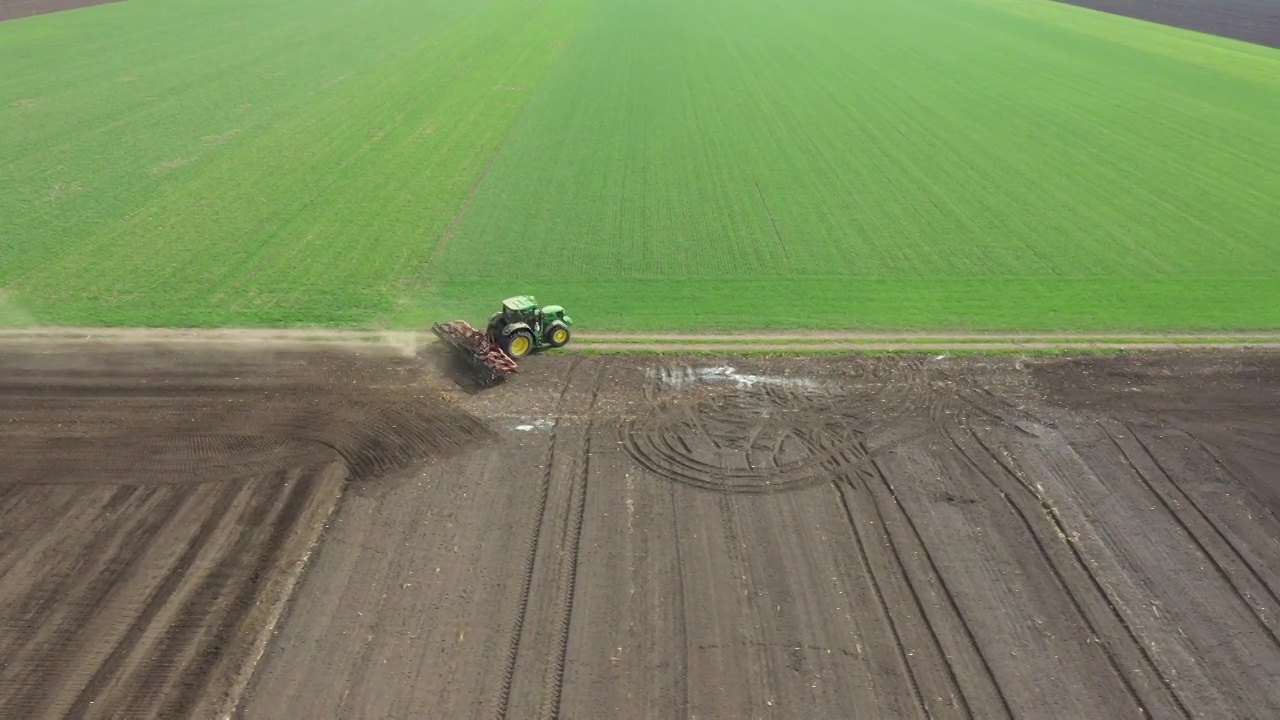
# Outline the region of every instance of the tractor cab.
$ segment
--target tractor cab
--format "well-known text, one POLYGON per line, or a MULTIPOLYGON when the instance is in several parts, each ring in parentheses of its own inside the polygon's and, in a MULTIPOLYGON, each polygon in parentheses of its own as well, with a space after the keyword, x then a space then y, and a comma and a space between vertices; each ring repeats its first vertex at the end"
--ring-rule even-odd
POLYGON ((503 301, 501 311, 491 317, 488 331, 511 358, 518 358, 546 347, 560 348, 569 342, 571 320, 565 313, 564 308, 558 305, 539 306, 534 295, 521 295, 507 298, 503 301))
POLYGON ((531 296, 514 296, 503 301, 501 314, 504 320, 508 323, 524 322, 528 323, 533 320, 538 310, 536 299, 531 296))

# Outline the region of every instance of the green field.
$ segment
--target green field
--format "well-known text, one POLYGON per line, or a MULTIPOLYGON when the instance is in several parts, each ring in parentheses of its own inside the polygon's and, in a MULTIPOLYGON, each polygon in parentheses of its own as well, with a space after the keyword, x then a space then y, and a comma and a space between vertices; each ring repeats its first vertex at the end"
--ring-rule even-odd
POLYGON ((606 330, 1153 331, 1275 330, 1280 319, 1280 52, 1036 0, 243 0, 133 0, 0 24, 0 321, 76 325, 341 325, 411 327, 454 316, 480 322, 504 295, 529 291, 567 306, 583 329, 606 330))

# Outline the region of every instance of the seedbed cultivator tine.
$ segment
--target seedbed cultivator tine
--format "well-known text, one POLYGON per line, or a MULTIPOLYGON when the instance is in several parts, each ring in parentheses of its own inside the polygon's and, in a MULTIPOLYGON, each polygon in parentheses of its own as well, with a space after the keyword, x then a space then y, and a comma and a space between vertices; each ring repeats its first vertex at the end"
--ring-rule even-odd
POLYGON ((446 323, 435 323, 432 328, 434 333, 443 341, 452 347, 485 385, 492 385, 504 379, 508 375, 518 371, 517 363, 485 334, 464 321, 453 321, 446 323))

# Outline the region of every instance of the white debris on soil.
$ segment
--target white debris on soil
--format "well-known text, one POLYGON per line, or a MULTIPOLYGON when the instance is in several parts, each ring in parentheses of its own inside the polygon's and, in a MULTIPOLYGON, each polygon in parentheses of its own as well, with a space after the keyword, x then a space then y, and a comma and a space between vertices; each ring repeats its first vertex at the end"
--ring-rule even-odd
POLYGON ((518 431, 530 432, 537 430, 551 430, 555 425, 554 420, 541 419, 537 419, 524 424, 517 425, 513 428, 518 431))
POLYGON ((731 383, 740 388, 751 387, 757 385, 773 385, 803 388, 809 390, 818 390, 821 385, 811 378, 782 376, 757 375, 738 372, 735 368, 726 366, 720 367, 694 368, 687 367, 648 369, 647 375, 665 385, 681 388, 700 382, 711 383, 731 383))

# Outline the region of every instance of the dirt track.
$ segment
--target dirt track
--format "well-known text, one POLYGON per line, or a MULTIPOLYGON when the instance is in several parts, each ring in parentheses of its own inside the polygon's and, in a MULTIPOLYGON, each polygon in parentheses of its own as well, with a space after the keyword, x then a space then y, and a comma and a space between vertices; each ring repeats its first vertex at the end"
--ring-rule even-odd
MULTIPOLYGON (((1069 333, 1027 334, 970 333, 964 334, 887 333, 807 331, 803 332, 738 334, 576 333, 565 353, 588 352, 623 354, 648 353, 740 353, 812 354, 814 350, 833 352, 904 351, 922 353, 960 351, 1168 350, 1188 347, 1217 348, 1280 347, 1280 333, 1158 334, 1154 333, 1104 336, 1069 333)), ((0 343, 32 342, 81 344, 88 341, 152 345, 221 345, 263 347, 331 346, 365 347, 382 344, 409 356, 422 353, 438 342, 430 331, 305 328, 230 328, 208 329, 33 327, 0 327, 0 343)))
POLYGON ((1067 360, 878 358, 741 360, 535 357, 507 387, 468 395, 429 362, 366 347, 358 359, 330 350, 318 361, 295 355, 118 349, 113 356, 0 351, 1 453, 21 460, 0 486, 6 541, 0 590, 0 716, 61 717, 68 708, 215 711, 254 668, 238 711, 242 717, 853 717, 1273 717, 1280 713, 1280 449, 1280 353, 1243 350, 1067 360), (333 503, 337 508, 258 665, 252 643, 271 622, 270 607, 288 588, 278 573, 301 560, 333 503), (339 500, 338 470, 358 475, 339 500), (114 450, 128 436, 140 452, 114 450))

